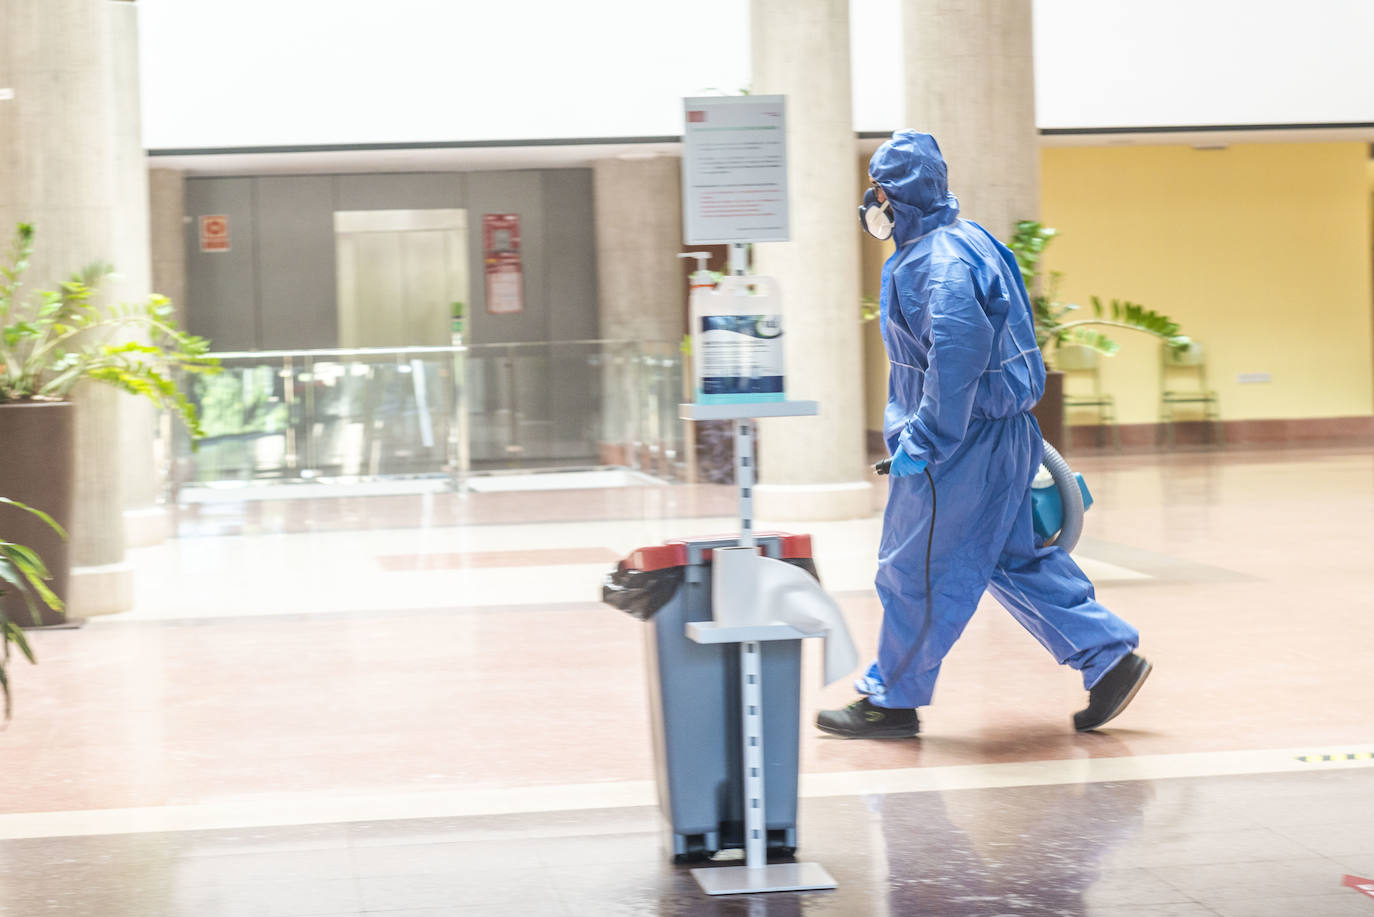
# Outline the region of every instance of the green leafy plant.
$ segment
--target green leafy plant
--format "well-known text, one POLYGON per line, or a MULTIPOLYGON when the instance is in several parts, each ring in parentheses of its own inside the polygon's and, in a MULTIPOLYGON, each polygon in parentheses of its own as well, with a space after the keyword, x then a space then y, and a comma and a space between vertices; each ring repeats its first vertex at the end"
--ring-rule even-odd
POLYGON ((1099 328, 1105 327, 1146 333, 1160 339, 1174 349, 1186 349, 1190 343, 1189 338, 1181 334, 1179 325, 1167 316, 1136 303, 1113 299, 1105 306, 1098 296, 1090 297, 1093 317, 1075 318, 1080 306, 1058 301, 1057 292, 1062 276, 1061 272, 1050 272, 1047 278, 1042 277, 1041 259, 1045 250, 1058 233, 1037 221, 1018 221, 1009 246, 1015 255, 1023 278, 1031 297, 1038 346, 1044 351, 1052 345, 1055 349, 1064 344, 1087 346, 1106 355, 1114 355, 1120 346, 1099 328))
POLYGON ((880 317, 880 303, 879 298, 865 295, 860 298, 860 317, 861 323, 867 323, 880 317))
POLYGON ((26 301, 18 294, 32 252, 35 232, 32 225, 20 223, 6 261, 0 265, 0 403, 65 400, 80 380, 101 381, 148 400, 182 418, 195 440, 202 435, 196 409, 175 382, 176 374, 218 372, 218 362, 208 357, 209 341, 183 332, 175 322, 172 305, 166 297, 155 295, 138 304, 103 304, 98 301, 99 286, 113 274, 112 266, 99 262, 88 265, 54 290, 40 291, 26 301))
POLYGON ((227 373, 190 379, 187 384, 192 401, 199 404, 200 422, 204 435, 211 438, 246 434, 281 433, 288 427, 289 411, 287 405, 272 396, 271 381, 274 371, 269 367, 258 367, 233 374, 227 373))
MULTIPOLYGON (((31 549, 0 538, 0 598, 10 593, 22 596, 34 622, 40 621, 37 602, 41 601, 53 610, 61 610, 62 602, 46 584, 49 574, 41 558, 31 549)), ((11 694, 7 666, 11 658, 11 644, 31 663, 36 663, 36 659, 20 625, 9 617, 4 604, 0 602, 0 644, 4 645, 0 657, 0 690, 3 694, 5 720, 11 717, 11 694)), ((35 515, 65 537, 65 533, 55 521, 40 511, 0 496, 0 503, 35 515)))

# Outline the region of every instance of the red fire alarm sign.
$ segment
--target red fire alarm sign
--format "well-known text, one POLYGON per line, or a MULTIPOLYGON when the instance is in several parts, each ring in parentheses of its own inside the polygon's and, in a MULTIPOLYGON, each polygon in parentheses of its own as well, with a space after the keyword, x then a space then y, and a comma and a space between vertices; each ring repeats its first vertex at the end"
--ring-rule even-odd
POLYGON ((230 250, 229 219, 227 215, 209 215, 200 217, 200 248, 202 252, 226 252, 230 250))

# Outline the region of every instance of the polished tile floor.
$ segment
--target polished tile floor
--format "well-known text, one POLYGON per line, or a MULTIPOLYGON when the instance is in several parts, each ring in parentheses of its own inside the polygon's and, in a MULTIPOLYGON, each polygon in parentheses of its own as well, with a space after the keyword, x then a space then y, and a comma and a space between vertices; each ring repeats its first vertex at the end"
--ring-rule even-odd
POLYGON ((54 913, 111 917, 166 915, 205 917, 341 917, 363 913, 404 917, 501 914, 574 915, 1003 915, 1221 915, 1225 917, 1369 915, 1374 901, 1343 884, 1345 877, 1374 875, 1374 770, 1358 769, 1292 774, 1170 779, 834 797, 807 801, 801 817, 803 857, 821 862, 839 884, 836 890, 711 899, 701 894, 687 869, 669 863, 655 808, 629 807, 571 812, 347 822, 280 827, 13 840, 0 847, 0 914, 31 915, 54 913))
MULTIPOLYGON (((214 504, 184 508, 180 539, 135 552, 139 607, 80 629, 34 633, 40 665, 14 668, 15 718, 0 735, 0 914, 186 915, 499 914, 1374 914, 1374 899, 1344 884, 1345 876, 1374 876, 1374 733, 1367 647, 1374 643, 1374 454, 1331 449, 1092 457, 1076 460, 1098 498, 1077 556, 1106 602, 1138 626, 1157 671, 1130 711, 1098 735, 1073 734, 1067 717, 1083 700, 1080 686, 989 600, 950 657, 918 741, 840 742, 802 728, 801 859, 822 862, 841 883, 836 891, 710 900, 664 854, 654 792, 641 623, 595 601, 611 558, 670 537, 730 531, 734 497, 728 488, 636 488, 529 495, 504 493, 214 504)), ((845 523, 787 524, 814 535, 817 562, 864 652, 872 651, 880 612, 871 588, 877 517, 845 523)), ((802 714, 849 699, 845 683, 819 689, 815 650, 807 650, 802 714)))

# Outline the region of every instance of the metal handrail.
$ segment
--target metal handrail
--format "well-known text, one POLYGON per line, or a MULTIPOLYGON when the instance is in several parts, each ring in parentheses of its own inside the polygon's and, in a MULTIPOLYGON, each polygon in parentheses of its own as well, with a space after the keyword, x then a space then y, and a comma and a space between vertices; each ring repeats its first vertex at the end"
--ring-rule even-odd
MULTIPOLYGON (((658 443, 659 454, 676 455, 676 438, 670 415, 657 415, 675 409, 678 385, 672 382, 664 392, 659 368, 681 364, 678 341, 608 339, 595 338, 564 341, 537 341, 479 344, 462 343, 444 346, 377 347, 229 351, 212 354, 234 373, 258 372, 267 367, 282 377, 277 391, 289 414, 285 428, 272 434, 284 436, 278 460, 287 478, 320 465, 314 428, 307 420, 314 417, 316 391, 304 373, 319 372, 322 364, 368 366, 449 363, 443 413, 448 416, 444 467, 451 471, 455 489, 464 490, 472 462, 471 422, 466 367, 484 363, 503 376, 507 394, 499 401, 509 410, 511 423, 517 422, 521 401, 515 391, 515 367, 528 357, 555 359, 589 349, 592 365, 626 367, 613 372, 629 372, 629 376, 616 376, 614 400, 622 406, 607 413, 597 409, 605 443, 622 444, 633 466, 638 462, 643 443, 658 443)), ((519 430, 512 429, 508 438, 512 444, 520 444, 519 430)))
POLYGON ((578 339, 561 341, 502 342, 498 343, 433 346, 410 346, 390 348, 333 348, 298 350, 263 350, 209 353, 206 358, 225 360, 257 358, 283 358, 331 356, 375 356, 454 353, 470 352, 474 350, 521 347, 556 347, 576 345, 609 345, 642 347, 646 344, 662 343, 667 345, 673 342, 640 341, 625 339, 578 339))
POLYGON ((405 355, 425 353, 459 353, 469 349, 468 345, 452 345, 450 346, 426 346, 391 348, 320 349, 306 350, 267 350, 209 353, 206 358, 223 360, 230 359, 266 358, 279 359, 302 357, 331 356, 405 355))

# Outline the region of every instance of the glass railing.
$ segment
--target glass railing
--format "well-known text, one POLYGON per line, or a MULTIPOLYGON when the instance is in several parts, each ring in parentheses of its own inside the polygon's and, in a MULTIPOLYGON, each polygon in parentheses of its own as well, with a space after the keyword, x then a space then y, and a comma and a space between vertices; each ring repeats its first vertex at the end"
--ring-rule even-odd
POLYGON ((615 467, 643 471, 668 480, 680 479, 684 460, 678 404, 682 399, 682 360, 675 344, 600 340, 496 345, 219 353, 222 373, 184 379, 190 398, 201 413, 205 436, 194 451, 183 432, 176 445, 171 480, 176 488, 212 483, 445 477, 455 487, 463 487, 469 475, 501 471, 615 467))

